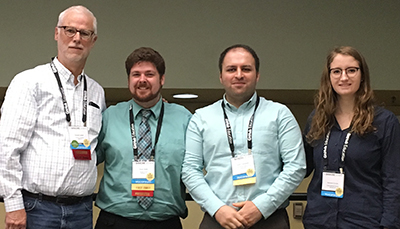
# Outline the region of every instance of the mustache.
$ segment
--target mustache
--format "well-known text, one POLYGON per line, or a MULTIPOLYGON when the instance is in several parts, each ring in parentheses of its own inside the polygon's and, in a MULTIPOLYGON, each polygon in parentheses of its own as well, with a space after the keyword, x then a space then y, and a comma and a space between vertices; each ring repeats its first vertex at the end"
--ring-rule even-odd
POLYGON ((145 81, 140 81, 142 82, 138 82, 136 85, 136 87, 151 87, 151 84, 150 84, 145 81))

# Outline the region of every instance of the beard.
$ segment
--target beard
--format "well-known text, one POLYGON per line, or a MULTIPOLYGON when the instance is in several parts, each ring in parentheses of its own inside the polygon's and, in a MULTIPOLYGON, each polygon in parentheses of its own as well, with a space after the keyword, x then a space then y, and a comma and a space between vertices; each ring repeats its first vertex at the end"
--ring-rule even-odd
POLYGON ((133 92, 131 92, 133 99, 138 102, 145 103, 155 100, 158 98, 159 98, 161 89, 162 89, 162 85, 160 85, 159 89, 154 93, 152 92, 151 88, 143 93, 139 90, 135 88, 135 91, 133 92))

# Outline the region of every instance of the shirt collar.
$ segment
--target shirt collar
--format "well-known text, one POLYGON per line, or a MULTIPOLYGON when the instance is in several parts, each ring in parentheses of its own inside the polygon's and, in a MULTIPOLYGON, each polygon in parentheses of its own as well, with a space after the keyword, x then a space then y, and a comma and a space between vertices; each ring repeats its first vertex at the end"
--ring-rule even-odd
POLYGON ((228 109, 232 110, 247 109, 245 110, 252 108, 254 106, 255 106, 257 99, 257 92, 254 92, 254 93, 250 99, 242 104, 239 108, 237 108, 233 105, 229 103, 226 99, 226 94, 223 95, 223 101, 222 101, 228 109))
MULTIPOLYGON (((60 81, 61 80, 68 82, 70 79, 73 84, 74 80, 74 75, 60 62, 59 61, 57 57, 56 56, 53 60, 54 65, 55 65, 57 70, 60 77, 60 81)), ((82 76, 84 73, 84 69, 78 77, 78 81, 81 82, 82 76)))
MULTIPOLYGON (((161 108, 163 101, 162 102, 162 97, 160 97, 159 101, 152 107, 150 109, 153 113, 154 116, 157 121, 158 119, 160 114, 161 108)), ((144 108, 136 103, 132 98, 130 101, 130 105, 131 104, 133 109, 133 113, 135 118, 136 119, 141 110, 146 108, 144 108)))

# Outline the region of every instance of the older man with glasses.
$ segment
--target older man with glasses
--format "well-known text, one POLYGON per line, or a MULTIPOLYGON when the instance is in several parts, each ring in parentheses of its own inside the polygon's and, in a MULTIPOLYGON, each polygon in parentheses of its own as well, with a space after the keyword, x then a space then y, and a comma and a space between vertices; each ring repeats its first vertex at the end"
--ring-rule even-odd
POLYGON ((85 74, 84 67, 89 54, 97 39, 97 23, 93 13, 83 6, 73 6, 60 13, 55 32, 55 38, 57 42, 58 54, 51 62, 17 74, 9 85, 1 111, 0 130, 0 193, 4 200, 6 213, 5 228, 9 229, 14 228, 63 228, 86 229, 93 228, 92 217, 92 194, 94 190, 97 176, 95 148, 97 144, 97 137, 101 127, 101 114, 105 107, 104 90, 99 84, 85 74))

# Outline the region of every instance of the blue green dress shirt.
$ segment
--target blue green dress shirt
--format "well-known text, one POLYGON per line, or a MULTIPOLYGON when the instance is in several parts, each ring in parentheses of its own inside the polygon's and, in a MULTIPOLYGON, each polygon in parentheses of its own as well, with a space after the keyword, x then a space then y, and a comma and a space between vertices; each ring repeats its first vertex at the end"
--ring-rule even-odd
POLYGON ((305 156, 300 128, 290 110, 284 105, 270 101, 260 97, 260 102, 255 114, 253 127, 252 152, 254 159, 257 181, 254 185, 233 186, 231 160, 232 156, 228 142, 221 103, 225 102, 225 109, 231 125, 235 150, 235 155, 248 154, 247 139, 248 122, 253 113, 257 97, 255 92, 251 99, 237 108, 227 102, 225 98, 214 103, 204 108, 198 109, 192 117, 186 135, 186 152, 182 172, 182 178, 190 194, 203 210, 213 216, 219 208, 225 205, 230 206, 234 203, 248 200, 253 202, 265 218, 269 216, 278 209, 288 206, 288 198, 295 190, 303 179, 306 171, 305 156), (204 168, 206 174, 202 173, 204 168))
MULTIPOLYGON (((97 149, 98 164, 104 162, 104 175, 101 181, 95 204, 101 209, 111 213, 135 220, 165 220, 175 216, 179 216, 183 218, 187 217, 187 210, 185 202, 185 189, 181 179, 181 171, 185 150, 185 134, 191 115, 189 111, 182 106, 176 104, 164 103, 164 115, 158 142, 155 148, 155 187, 153 203, 146 211, 138 204, 136 197, 132 196, 131 186, 133 153, 129 114, 130 104, 133 108, 135 128, 136 132, 139 130, 139 125, 142 118, 140 111, 144 109, 132 100, 126 102, 122 102, 108 108, 103 114, 102 128, 99 135, 99 143, 97 149)), ((153 148, 154 146, 156 130, 162 103, 161 98, 158 103, 150 109, 154 113, 148 120, 151 130, 153 148)))

